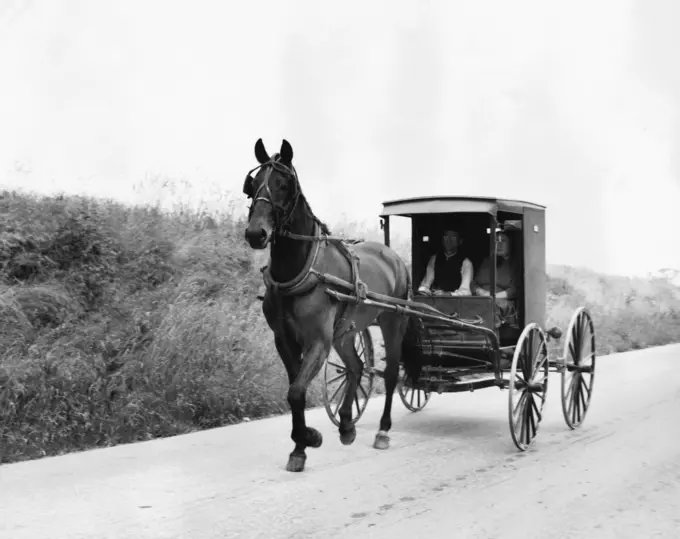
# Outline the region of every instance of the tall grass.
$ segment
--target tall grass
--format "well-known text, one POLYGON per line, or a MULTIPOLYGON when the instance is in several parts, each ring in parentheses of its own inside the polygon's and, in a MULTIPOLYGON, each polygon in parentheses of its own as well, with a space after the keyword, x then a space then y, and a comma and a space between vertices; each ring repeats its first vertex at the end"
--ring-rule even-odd
MULTIPOLYGON (((287 378, 255 295, 262 281, 259 269, 268 254, 249 251, 243 240, 243 219, 231 211, 208 212, 179 207, 167 212, 154 205, 126 206, 110 201, 76 197, 45 197, 6 191, 0 195, 0 462, 12 462, 89 448, 131 442, 209 428, 287 411, 287 378)), ((586 305, 593 311, 600 354, 680 341, 678 289, 662 279, 650 280, 614 278, 575 268, 555 267, 549 271, 548 324, 565 328, 575 307, 586 305)), ((375 240, 383 236, 377 226, 348 221, 331 225, 334 233, 375 240)), ((320 380, 315 381, 307 400, 310 407, 321 404, 320 380)), ((408 260, 408 240, 397 238, 394 248, 408 260)))

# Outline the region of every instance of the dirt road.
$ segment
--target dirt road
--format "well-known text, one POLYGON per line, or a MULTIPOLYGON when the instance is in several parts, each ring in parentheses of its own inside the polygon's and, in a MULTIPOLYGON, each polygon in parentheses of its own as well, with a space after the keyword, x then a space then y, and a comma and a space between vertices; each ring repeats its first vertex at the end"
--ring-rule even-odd
POLYGON ((278 538, 296 537, 439 538, 623 538, 680 537, 680 344, 599 358, 592 408, 582 428, 571 432, 563 422, 559 399, 559 375, 551 375, 546 412, 534 449, 520 454, 512 444, 507 423, 507 393, 494 388, 456 395, 434 395, 425 410, 414 414, 406 410, 396 396, 391 448, 381 453, 371 447, 384 400, 374 397, 359 424, 355 445, 342 447, 335 428, 322 410, 311 411, 308 422, 325 435, 322 448, 309 450, 306 471, 297 475, 284 470, 291 447, 289 415, 185 436, 0 467, 0 535, 1 539, 115 538, 278 538))

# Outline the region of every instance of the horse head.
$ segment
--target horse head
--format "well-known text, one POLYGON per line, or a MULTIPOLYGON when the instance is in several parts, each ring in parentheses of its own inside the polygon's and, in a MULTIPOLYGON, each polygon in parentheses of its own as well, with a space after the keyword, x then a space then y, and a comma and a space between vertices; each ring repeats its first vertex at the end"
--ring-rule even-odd
POLYGON ((279 152, 270 158, 260 137, 255 144, 255 156, 259 164, 247 174, 243 188, 243 193, 253 200, 249 210, 248 223, 245 233, 246 240, 253 249, 264 249, 274 237, 278 233, 289 224, 301 194, 296 172, 292 164, 293 152, 291 145, 284 139, 279 152), (254 171, 258 172, 253 176, 254 171))

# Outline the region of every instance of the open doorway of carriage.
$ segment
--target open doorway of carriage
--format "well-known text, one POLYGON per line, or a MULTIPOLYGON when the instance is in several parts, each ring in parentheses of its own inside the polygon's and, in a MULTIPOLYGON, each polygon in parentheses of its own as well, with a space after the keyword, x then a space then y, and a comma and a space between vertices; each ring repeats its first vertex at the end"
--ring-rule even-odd
POLYGON ((525 269, 524 216, 520 213, 499 211, 495 216, 485 212, 462 212, 454 214, 428 214, 415 216, 412 220, 412 239, 411 252, 413 287, 415 291, 424 277, 429 259, 440 249, 443 234, 446 229, 453 229, 459 231, 461 242, 459 249, 472 263, 475 276, 485 258, 495 256, 495 244, 498 232, 502 231, 510 238, 512 262, 516 264, 516 273, 518 290, 516 301, 519 327, 523 328, 525 324, 525 286, 524 279, 525 269))

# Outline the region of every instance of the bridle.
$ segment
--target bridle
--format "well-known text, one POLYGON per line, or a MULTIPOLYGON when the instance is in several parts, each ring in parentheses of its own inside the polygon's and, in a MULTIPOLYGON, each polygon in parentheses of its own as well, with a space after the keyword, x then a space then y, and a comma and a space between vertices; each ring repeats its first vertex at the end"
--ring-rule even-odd
POLYGON ((256 202, 261 201, 270 204, 274 210, 274 228, 272 242, 275 242, 275 236, 289 236, 290 232, 288 229, 292 218, 302 194, 297 175, 293 166, 289 167, 276 160, 277 154, 268 161, 259 165, 248 172, 244 184, 244 192, 248 197, 252 199, 248 214, 248 221, 251 218, 256 202), (293 178, 295 183, 295 194, 293 200, 288 210, 285 206, 274 201, 269 183, 274 169, 281 173, 293 178), (256 192, 252 194, 252 185, 254 180, 252 173, 261 168, 266 171, 264 180, 256 192), (260 193, 264 190, 263 194, 260 193))
POLYGON ((322 230, 326 228, 307 205, 307 209, 316 224, 316 232, 312 235, 293 233, 290 229, 290 224, 300 199, 304 199, 295 168, 286 166, 275 160, 280 156, 276 153, 270 160, 257 166, 249 171, 244 182, 243 192, 252 200, 248 214, 248 220, 250 220, 256 201, 262 201, 270 204, 274 210, 274 226, 271 242, 275 243, 276 236, 303 241, 319 242, 324 241, 348 241, 347 238, 332 236, 322 230), (276 170, 293 178, 295 182, 295 194, 288 210, 284 205, 274 202, 269 183, 272 170, 276 170), (254 180, 252 173, 260 168, 271 167, 267 172, 264 180, 256 192, 252 195, 252 184, 254 180), (264 195, 259 194, 264 190, 264 195))

